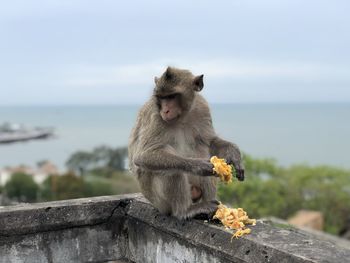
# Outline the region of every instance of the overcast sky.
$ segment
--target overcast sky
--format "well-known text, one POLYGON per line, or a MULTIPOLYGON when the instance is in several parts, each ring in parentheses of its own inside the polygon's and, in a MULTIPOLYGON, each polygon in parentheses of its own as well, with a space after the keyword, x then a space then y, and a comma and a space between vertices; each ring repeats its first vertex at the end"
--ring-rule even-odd
POLYGON ((205 87, 203 91, 210 102, 219 103, 292 102, 350 102, 350 1, 330 0, 280 0, 174 1, 54 0, 0 1, 0 105, 75 104, 139 104, 151 93, 154 75, 160 75, 167 65, 190 69, 195 74, 205 74, 205 87))

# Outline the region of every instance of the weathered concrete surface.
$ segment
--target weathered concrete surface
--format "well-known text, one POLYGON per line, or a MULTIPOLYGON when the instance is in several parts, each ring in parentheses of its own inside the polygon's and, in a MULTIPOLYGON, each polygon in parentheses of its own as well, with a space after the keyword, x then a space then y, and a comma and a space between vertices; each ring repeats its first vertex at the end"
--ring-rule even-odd
POLYGON ((132 195, 100 197, 76 199, 71 200, 32 204, 19 205, 0 208, 0 236, 11 236, 15 235, 33 233, 63 229, 76 226, 93 225, 104 222, 113 215, 114 211, 119 212, 126 206, 130 200, 137 200, 141 195, 130 194, 132 195))
MULTIPOLYGON (((338 247, 342 247, 342 248, 350 250, 350 241, 344 238, 341 238, 337 236, 329 234, 325 232, 320 231, 309 228, 303 227, 297 227, 299 233, 305 232, 309 234, 315 238, 313 239, 322 240, 323 240, 331 243, 338 247)), ((289 222, 282 219, 274 217, 268 217, 263 219, 264 223, 265 223, 279 227, 283 227, 292 228, 294 227, 288 223, 289 222)))
POLYGON ((103 262, 124 258, 127 241, 127 234, 124 228, 126 216, 126 209, 130 202, 136 201, 140 195, 124 195, 122 196, 89 198, 87 199, 80 199, 58 202, 51 202, 39 204, 25 205, 10 207, 4 207, 0 209, 0 262, 96 262, 96 261, 103 262))
POLYGON ((260 222, 252 230, 251 234, 239 239, 235 239, 230 243, 231 234, 221 227, 196 220, 180 221, 175 218, 161 215, 139 194, 91 198, 0 208, 0 262, 105 262, 109 261, 124 262, 132 261, 137 262, 280 262, 350 262, 350 251, 323 240, 319 240, 311 234, 291 228, 281 228, 260 222))

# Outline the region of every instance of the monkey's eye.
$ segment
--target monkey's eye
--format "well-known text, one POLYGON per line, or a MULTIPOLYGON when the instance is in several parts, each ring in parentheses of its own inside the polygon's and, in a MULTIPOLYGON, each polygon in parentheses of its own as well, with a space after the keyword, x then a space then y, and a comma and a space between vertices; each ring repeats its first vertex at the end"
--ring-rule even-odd
POLYGON ((176 94, 171 94, 167 96, 167 99, 173 99, 178 95, 176 94))
POLYGON ((175 94, 171 94, 164 96, 158 96, 159 99, 167 100, 171 100, 175 98, 177 98, 175 97, 179 94, 173 93, 175 94))

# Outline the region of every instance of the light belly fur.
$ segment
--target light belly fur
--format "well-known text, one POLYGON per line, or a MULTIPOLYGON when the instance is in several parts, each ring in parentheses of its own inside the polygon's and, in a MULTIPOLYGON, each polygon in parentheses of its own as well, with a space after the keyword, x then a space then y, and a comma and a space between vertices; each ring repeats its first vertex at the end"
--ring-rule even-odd
MULTIPOLYGON (((169 150, 175 154, 185 157, 192 158, 209 158, 210 156, 208 147, 201 145, 196 145, 194 133, 186 129, 177 129, 174 134, 174 143, 171 145, 169 145, 169 150)), ((187 177, 190 184, 198 186, 200 185, 200 176, 190 173, 183 173, 187 177)))

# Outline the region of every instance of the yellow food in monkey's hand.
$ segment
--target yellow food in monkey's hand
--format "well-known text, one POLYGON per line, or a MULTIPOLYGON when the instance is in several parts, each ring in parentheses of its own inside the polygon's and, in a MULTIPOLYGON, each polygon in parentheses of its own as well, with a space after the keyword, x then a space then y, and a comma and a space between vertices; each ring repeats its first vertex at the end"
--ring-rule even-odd
POLYGON ((232 166, 227 164, 225 160, 226 159, 221 159, 216 156, 212 156, 210 160, 210 162, 214 165, 213 172, 214 172, 219 175, 220 179, 223 181, 227 183, 232 182, 232 178, 233 168, 232 166))
POLYGON ((246 228, 246 224, 249 224, 254 226, 256 224, 256 220, 254 219, 250 219, 245 211, 241 208, 229 208, 222 204, 220 204, 213 218, 214 219, 219 219, 221 222, 226 228, 236 230, 231 239, 231 242, 233 237, 237 238, 243 236, 244 234, 248 234, 252 231, 250 230, 252 229, 246 228))

